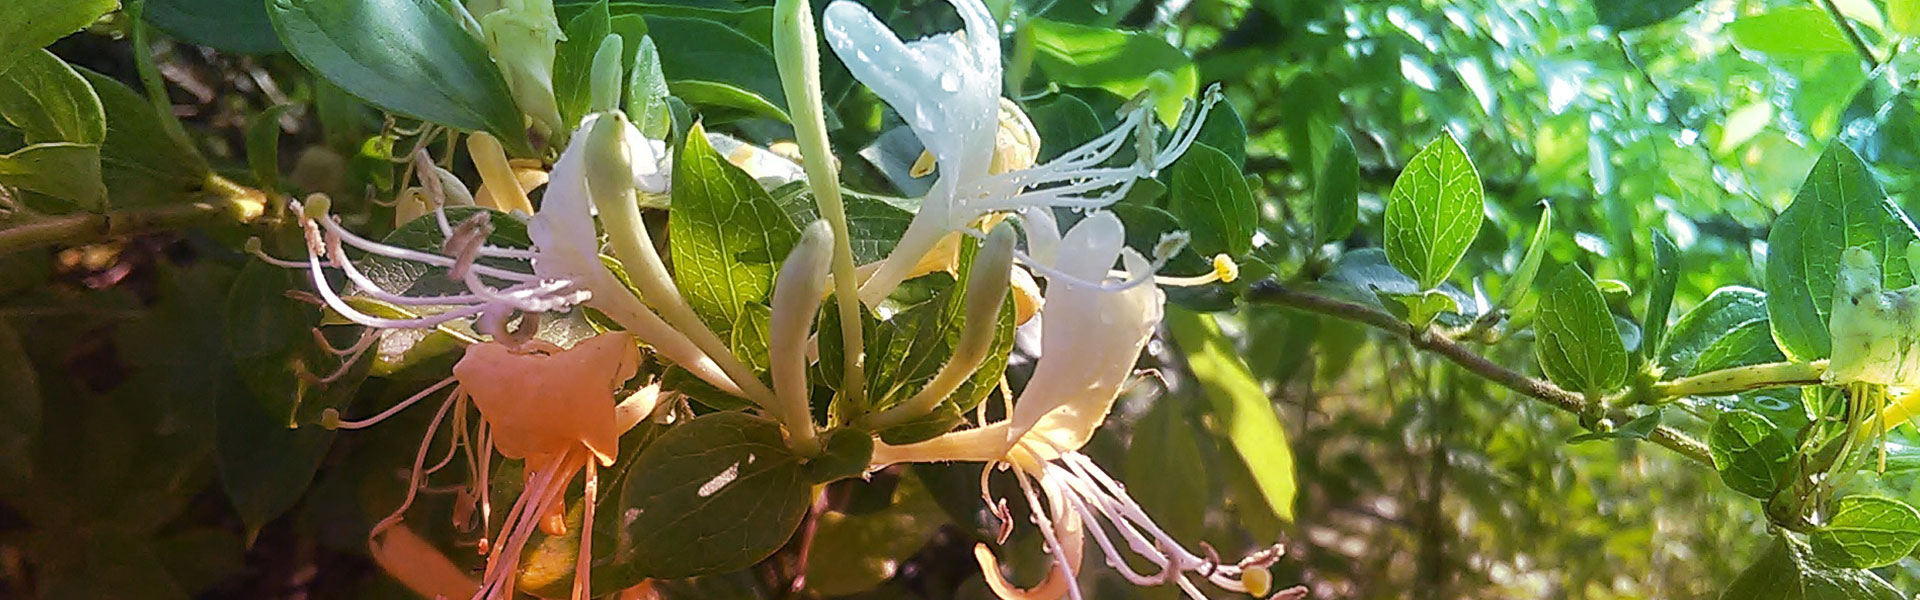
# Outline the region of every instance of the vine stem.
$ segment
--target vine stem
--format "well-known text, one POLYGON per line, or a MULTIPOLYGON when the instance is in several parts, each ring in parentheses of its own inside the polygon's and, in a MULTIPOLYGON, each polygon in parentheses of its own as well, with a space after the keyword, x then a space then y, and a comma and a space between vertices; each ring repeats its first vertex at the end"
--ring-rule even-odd
POLYGON ((1763 388, 1799 385, 1813 385, 1820 384, 1828 366, 1828 360, 1818 360, 1804 363, 1786 362, 1760 364, 1719 370, 1654 384, 1652 389, 1657 395, 1667 398, 1726 395, 1763 388))
POLYGON ((1845 16, 1833 0, 1816 0, 1825 10, 1838 27, 1845 33, 1848 39, 1862 59, 1869 67, 1869 71, 1876 70, 1882 65, 1880 61, 1853 25, 1845 16))
MULTIPOLYGON (((1413 347, 1439 356, 1473 373, 1511 390, 1577 416, 1589 415, 1600 407, 1580 394, 1561 388, 1546 380, 1528 376, 1503 366, 1457 342, 1406 322, 1383 310, 1352 302, 1294 290, 1272 280, 1254 283, 1246 295, 1249 301, 1283 306, 1371 326, 1405 340, 1413 347)), ((1649 440, 1700 464, 1713 465, 1711 455, 1705 444, 1676 429, 1661 424, 1648 434, 1649 440)))
POLYGON ((267 198, 262 192, 241 186, 216 175, 208 177, 202 199, 168 205, 114 210, 101 213, 82 213, 28 220, 15 224, 0 224, 0 256, 19 251, 61 243, 80 244, 99 240, 188 227, 225 220, 237 223, 249 222, 263 214, 267 198))

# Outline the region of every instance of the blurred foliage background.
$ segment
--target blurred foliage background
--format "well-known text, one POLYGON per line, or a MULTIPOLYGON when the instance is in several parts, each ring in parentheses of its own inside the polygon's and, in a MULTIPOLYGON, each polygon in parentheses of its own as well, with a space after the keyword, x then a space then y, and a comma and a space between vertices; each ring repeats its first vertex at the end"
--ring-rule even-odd
MULTIPOLYGON (((1313 195, 1340 174, 1323 168, 1349 138, 1358 165, 1359 225, 1340 242, 1349 250, 1378 245, 1382 200, 1407 158, 1445 131, 1459 138, 1485 181, 1488 218, 1455 280, 1492 296, 1521 257, 1544 200, 1554 205, 1556 235, 1547 258, 1638 289, 1652 277, 1651 232, 1665 232, 1683 252, 1676 311, 1724 285, 1759 285, 1767 228, 1831 138, 1856 148, 1903 207, 1918 209, 1919 125, 1910 5, 1899 0, 1516 0, 1500 2, 1255 0, 1014 0, 989 3, 1009 21, 1009 70, 1052 155, 1091 134, 1070 124, 1119 100, 1070 63, 1102 47, 1191 56, 1193 83, 1220 82, 1247 133, 1246 170, 1257 178, 1261 219, 1249 277, 1321 275, 1336 267, 1308 225, 1313 195), (1831 17, 1844 14, 1868 56, 1831 17)), ((405 597, 363 555, 368 516, 396 503, 418 426, 403 424, 350 434, 264 427, 250 393, 314 394, 381 407, 437 377, 429 367, 356 386, 298 389, 287 371, 263 371, 256 352, 304 340, 317 313, 259 300, 293 287, 292 275, 243 268, 242 229, 207 227, 0 255, 0 397, 1 412, 0 437, 0 597, 249 598, 405 597)), ((1275 581, 1308 583, 1318 598, 1691 598, 1713 596, 1768 543, 1757 506, 1725 488, 1713 473, 1662 449, 1628 440, 1572 441, 1578 422, 1356 325, 1204 294, 1182 302, 1215 309, 1285 422, 1299 491, 1291 523, 1255 508, 1258 491, 1224 446, 1175 344, 1152 346, 1170 390, 1136 390, 1088 452, 1123 475, 1170 529, 1226 548, 1265 538, 1289 543, 1275 581)), ((283 54, 258 0, 149 1, 141 29, 130 12, 116 12, 50 47, 54 55, 125 84, 117 105, 102 92, 112 122, 168 122, 133 91, 162 88, 189 141, 220 174, 245 183, 362 197, 391 184, 392 124, 283 54)), ((842 529, 841 544, 816 547, 807 571, 816 596, 972 598, 984 595, 966 551, 972 542, 926 495, 974 500, 956 489, 979 473, 964 469, 893 473, 828 494, 842 505, 889 493, 907 510, 863 521, 857 509, 821 526, 842 529)), ((895 123, 829 59, 839 148, 879 144, 895 123)), ((870 2, 901 31, 948 31, 954 15, 939 1, 870 2)), ((662 585, 663 594, 684 598, 769 597, 759 574, 662 585)), ((1668 417, 1698 432, 1723 405, 1698 401, 1668 417)), ((732 129, 763 144, 791 134, 742 114, 732 129)), ((852 188, 887 189, 886 165, 853 165, 852 188)), ((1487 352, 1520 371, 1534 369, 1526 344, 1498 344, 1487 352)), ((133 205, 208 192, 192 183, 125 196, 133 205)), ((1911 558, 1881 573, 1906 590, 1920 581, 1920 565, 1911 558)), ((750 19, 757 0, 688 0, 750 19)), ((1094 597, 1173 597, 1104 581, 1094 597)), ((201 168, 176 156, 147 170, 173 174, 201 168)), ((1640 295, 1621 293, 1615 311, 1639 315, 1640 295)))

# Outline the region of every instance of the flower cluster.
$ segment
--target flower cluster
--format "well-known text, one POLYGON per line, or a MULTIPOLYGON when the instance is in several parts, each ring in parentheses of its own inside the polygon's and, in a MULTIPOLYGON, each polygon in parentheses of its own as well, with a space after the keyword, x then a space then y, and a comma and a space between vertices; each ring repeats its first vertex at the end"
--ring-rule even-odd
MULTIPOLYGON (((821 209, 822 218, 805 226, 773 276, 764 337, 747 353, 716 333, 683 295, 642 218, 642 210, 670 207, 672 158, 664 140, 648 138, 618 110, 619 43, 604 43, 596 64, 593 113, 565 132, 552 96, 553 45, 560 35, 547 0, 474 1, 476 33, 489 42, 529 123, 566 145, 551 165, 508 159, 489 135, 473 134, 466 147, 484 184, 474 191, 422 152, 412 158, 421 185, 402 191, 397 212, 439 232, 436 248, 378 242, 350 231, 319 194, 294 205, 306 240, 305 261, 265 260, 307 272, 319 300, 333 313, 376 332, 428 328, 458 329, 470 343, 449 377, 367 419, 326 418, 334 428, 365 428, 439 393, 445 395, 416 455, 406 501, 371 534, 374 556, 423 593, 488 599, 512 596, 521 555, 537 531, 564 535, 568 489, 582 482, 583 529, 593 528, 601 470, 616 463, 621 434, 679 398, 645 362, 672 365, 777 421, 793 454, 807 460, 825 451, 812 400, 822 382, 810 381, 822 347, 815 326, 824 301, 837 293, 877 307, 905 281, 936 270, 955 271, 963 244, 975 248, 960 288, 964 321, 939 370, 907 399, 828 423, 872 434, 925 417, 952 398, 991 358, 999 315, 1011 296, 1018 322, 1039 332, 1032 378, 1016 395, 1001 381, 1007 415, 905 445, 875 441, 868 470, 904 463, 967 461, 1013 471, 1055 565, 1042 584, 1022 589, 1007 580, 987 545, 975 549, 988 584, 1004 598, 1080 598, 1078 578, 1088 537, 1122 577, 1137 585, 1174 585, 1193 598, 1205 597, 1197 582, 1263 597, 1274 591, 1269 567, 1282 556, 1278 545, 1229 561, 1203 545, 1197 553, 1159 527, 1118 481, 1080 452, 1105 420, 1162 320, 1164 286, 1230 281, 1238 274, 1231 258, 1217 257, 1212 272, 1194 277, 1161 277, 1157 271, 1187 243, 1183 234, 1169 234, 1147 253, 1127 246, 1126 224, 1108 207, 1179 158, 1194 143, 1220 93, 1211 89, 1165 129, 1145 94, 1124 105, 1117 128, 1040 164, 1040 137, 1017 103, 1001 96, 999 29, 980 0, 951 0, 965 29, 905 43, 860 4, 838 0, 825 9, 826 41, 854 75, 902 115, 925 149, 914 176, 938 175, 888 256, 856 270, 846 264, 845 211, 821 209), (496 456, 525 464, 524 486, 495 532, 482 532, 485 571, 477 582, 462 576, 401 523, 425 477, 463 456, 472 480, 462 493, 469 520, 493 524, 489 479, 496 456), (453 282, 456 292, 387 288, 369 272, 369 260, 391 262, 453 282), (542 322, 584 308, 611 322, 611 331, 576 341, 548 339, 542 322), (426 458, 443 423, 452 426, 445 458, 430 467, 426 458), (495 234, 507 220, 524 224, 530 244, 507 243, 495 234)), ((824 149, 811 146, 806 169, 771 150, 694 128, 719 153, 768 188, 805 179, 820 192, 824 149)), ((589 597, 592 534, 581 531, 572 596, 589 597)), ((1275 597, 1301 598, 1307 590, 1297 586, 1275 597)))

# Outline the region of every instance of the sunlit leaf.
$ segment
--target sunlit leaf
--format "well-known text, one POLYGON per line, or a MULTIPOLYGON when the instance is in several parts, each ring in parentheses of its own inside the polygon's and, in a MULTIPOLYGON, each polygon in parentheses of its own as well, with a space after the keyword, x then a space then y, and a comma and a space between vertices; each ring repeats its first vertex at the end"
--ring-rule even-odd
POLYGON ((1463 149, 1451 134, 1444 134, 1415 156, 1394 183, 1386 208, 1384 246, 1389 260, 1394 266, 1415 279, 1422 289, 1431 289, 1447 279, 1477 233, 1483 220, 1482 187, 1479 176, 1463 149))
POLYGON ((1830 143, 1803 183, 1790 206, 1776 219, 1767 237, 1769 252, 1765 273, 1767 308, 1774 334, 1787 357, 1806 362, 1828 357, 1832 343, 1828 328, 1841 255, 1847 248, 1862 247, 1879 259, 1886 289, 1892 289, 1914 284, 1905 248, 1920 235, 1904 214, 1886 196, 1864 163, 1844 144, 1830 143))
POLYGON ((1210 316, 1170 307, 1167 311, 1167 326, 1176 342, 1186 354, 1187 360, 1218 429, 1217 434, 1224 436, 1249 471, 1272 512, 1285 521, 1293 521, 1296 486, 1292 451, 1271 400, 1210 316))
POLYGON ((1723 414, 1711 427, 1708 441, 1715 467, 1728 487, 1752 497, 1769 499, 1789 475, 1794 454, 1792 443, 1774 424, 1758 414, 1743 410, 1734 410, 1723 414))
POLYGON ((1875 568, 1893 564, 1911 553, 1920 542, 1920 512, 1900 501, 1885 497, 1856 495, 1842 498, 1833 504, 1828 521, 1809 537, 1813 553, 1824 562, 1837 566, 1859 568, 1875 568))
POLYGON ((1565 266, 1543 289, 1537 310, 1535 353, 1543 371, 1553 382, 1570 390, 1588 393, 1604 393, 1616 390, 1625 384, 1627 373, 1627 351, 1599 290, 1585 272, 1575 266, 1565 266))

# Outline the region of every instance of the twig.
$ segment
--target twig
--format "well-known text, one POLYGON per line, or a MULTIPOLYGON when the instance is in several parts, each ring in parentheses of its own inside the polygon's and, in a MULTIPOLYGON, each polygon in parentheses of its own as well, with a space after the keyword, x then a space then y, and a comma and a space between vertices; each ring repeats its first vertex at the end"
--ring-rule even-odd
POLYGON ((0 255, 33 248, 61 243, 77 244, 112 238, 186 227, 220 221, 247 222, 263 213, 266 198, 261 192, 240 186, 212 175, 207 183, 207 199, 161 206, 135 208, 98 213, 71 214, 10 224, 0 223, 0 255))
POLYGON ((1817 0, 1836 24, 1846 35, 1848 39, 1862 59, 1869 67, 1870 71, 1879 69, 1881 63, 1856 29, 1840 10, 1834 0, 1817 0))
MULTIPOLYGON (((1566 412, 1581 416, 1590 414, 1597 407, 1581 395, 1561 388, 1548 381, 1528 376, 1501 365, 1448 338, 1430 334, 1382 310, 1351 302, 1293 290, 1270 280, 1255 283, 1248 292, 1247 299, 1254 302, 1281 305, 1367 325, 1402 338, 1414 347, 1440 356, 1473 373, 1521 394, 1549 404, 1566 412)), ((1662 424, 1649 433, 1648 439, 1701 464, 1712 465, 1711 456, 1706 446, 1684 433, 1662 424)))

